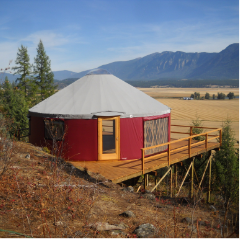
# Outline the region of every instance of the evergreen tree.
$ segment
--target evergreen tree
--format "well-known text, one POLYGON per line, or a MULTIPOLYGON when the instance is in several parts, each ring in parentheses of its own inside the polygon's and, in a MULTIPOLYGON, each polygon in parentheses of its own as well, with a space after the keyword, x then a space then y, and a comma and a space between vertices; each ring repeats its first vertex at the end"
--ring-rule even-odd
POLYGON ((223 93, 218 93, 217 98, 218 99, 225 99, 225 94, 223 93))
POLYGON ((26 99, 27 95, 27 91, 29 80, 29 78, 31 74, 31 68, 30 59, 27 51, 27 47, 24 47, 22 44, 20 49, 19 47, 18 50, 17 57, 15 62, 17 66, 12 69, 16 71, 15 72, 14 74, 18 74, 21 76, 15 81, 18 83, 18 87, 23 90, 24 90, 24 95, 26 99))
POLYGON ((54 94, 56 87, 54 84, 54 75, 51 70, 51 62, 49 58, 46 54, 42 41, 40 39, 40 41, 37 48, 37 54, 36 58, 34 58, 35 65, 34 66, 34 76, 35 82, 38 86, 40 91, 40 97, 39 102, 54 94))
POLYGON ((2 86, 1 95, 3 106, 3 112, 5 113, 6 117, 7 118, 11 120, 11 124, 9 129, 12 133, 16 133, 16 130, 19 129, 27 128, 28 126, 28 118, 27 120, 28 107, 24 96, 21 90, 18 89, 15 85, 10 83, 6 77, 5 81, 2 86))
POLYGON ((205 95, 205 99, 210 99, 210 94, 207 92, 205 95))
MULTIPOLYGON (((200 120, 200 119, 197 115, 195 120, 192 120, 192 127, 193 125, 192 133, 195 134, 199 134, 203 133, 203 129, 201 128, 193 128, 196 127, 202 127, 203 125, 202 120, 200 120)), ((192 139, 197 140, 199 141, 204 139, 204 136, 199 136, 195 137, 192 139)))
POLYGON ((200 100, 198 99, 200 99, 200 93, 198 92, 194 92, 194 99, 200 100))
POLYGON ((232 130, 230 121, 226 121, 223 126, 222 139, 222 145, 219 151, 217 151, 214 157, 214 169, 216 177, 216 181, 215 181, 214 185, 218 187, 218 189, 225 200, 225 207, 227 207, 230 200, 238 204, 239 192, 239 154, 238 150, 236 150, 234 146, 236 141, 234 138, 232 130))
POLYGON ((234 93, 233 92, 229 92, 227 96, 229 99, 230 101, 230 99, 234 99, 234 93))

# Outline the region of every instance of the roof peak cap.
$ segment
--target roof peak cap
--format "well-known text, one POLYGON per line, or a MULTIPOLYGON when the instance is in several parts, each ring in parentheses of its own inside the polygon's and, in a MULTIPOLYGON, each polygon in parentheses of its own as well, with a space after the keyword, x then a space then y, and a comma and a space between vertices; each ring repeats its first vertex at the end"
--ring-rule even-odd
POLYGON ((96 68, 91 70, 85 75, 100 75, 107 74, 111 75, 112 74, 107 71, 107 70, 100 68, 96 68))

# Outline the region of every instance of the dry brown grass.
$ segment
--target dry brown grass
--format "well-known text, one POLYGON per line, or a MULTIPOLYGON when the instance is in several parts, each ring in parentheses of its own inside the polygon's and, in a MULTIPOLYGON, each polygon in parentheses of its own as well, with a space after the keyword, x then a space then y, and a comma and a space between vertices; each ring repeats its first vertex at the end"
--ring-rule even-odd
POLYGON ((239 89, 237 88, 223 88, 217 87, 219 88, 138 88, 142 91, 154 98, 173 98, 188 97, 195 92, 199 92, 201 97, 205 95, 207 91, 211 97, 214 93, 216 96, 219 91, 219 93, 221 92, 225 94, 226 96, 229 92, 233 92, 235 96, 239 95, 239 89))
MULTIPOLYGON (((191 237, 191 230, 187 223, 182 222, 183 217, 191 217, 193 210, 193 203, 183 204, 179 201, 164 199, 149 200, 143 197, 142 194, 132 193, 123 191, 121 187, 108 181, 99 175, 95 174, 86 175, 86 172, 75 171, 70 167, 68 171, 55 168, 51 169, 51 165, 49 156, 35 147, 25 143, 16 142, 10 169, 5 173, 0 182, 0 229, 12 231, 26 235, 36 237, 114 237, 109 231, 99 231, 89 226, 97 222, 115 224, 124 223, 127 228, 123 230, 125 234, 119 237, 137 237, 133 233, 134 229, 139 225, 143 223, 151 223, 156 227, 157 231, 156 237, 191 237), (137 216, 132 218, 126 218, 118 215, 126 210, 130 210, 137 216), (30 154, 30 159, 25 158, 26 153, 30 154), (80 185, 75 188, 74 185, 80 185), (66 185, 61 187, 58 185, 66 185)), ((220 237, 219 220, 221 224, 223 220, 223 215, 214 215, 207 205, 203 203, 199 203, 195 208, 194 217, 194 226, 196 226, 196 220, 201 220, 208 223, 199 227, 199 231, 192 234, 193 237, 211 237, 220 237)), ((0 237, 14 237, 19 236, 10 232, 0 230, 0 237)), ((231 224, 227 235, 231 233, 231 224)))
POLYGON ((162 103, 170 107, 171 109, 171 116, 172 124, 188 125, 192 125, 192 120, 194 120, 198 117, 203 122, 203 126, 208 127, 221 127, 223 122, 227 119, 230 119, 232 122, 232 126, 236 139, 239 140, 239 99, 229 100, 183 100, 171 98, 169 97, 182 97, 184 96, 189 97, 191 93, 200 92, 201 96, 204 96, 207 91, 210 95, 215 94, 218 92, 222 92, 226 94, 233 91, 235 95, 239 95, 238 94, 239 89, 235 88, 152 88, 144 88, 140 90, 142 90, 146 93, 155 98, 162 103))

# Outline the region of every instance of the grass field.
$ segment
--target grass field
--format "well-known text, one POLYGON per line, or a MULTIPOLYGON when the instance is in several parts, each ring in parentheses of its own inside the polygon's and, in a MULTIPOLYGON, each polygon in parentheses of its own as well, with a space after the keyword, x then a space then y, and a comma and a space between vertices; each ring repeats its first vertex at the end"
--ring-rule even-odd
POLYGON ((226 94, 230 92, 234 92, 235 96, 239 94, 239 89, 235 88, 142 88, 141 90, 171 108, 171 116, 172 124, 191 125, 193 120, 194 120, 198 117, 202 122, 204 127, 221 127, 223 122, 227 119, 232 120, 232 127, 234 131, 235 138, 239 140, 239 99, 229 100, 181 100, 174 97, 189 97, 191 93, 200 92, 201 96, 204 96, 207 91, 210 95, 215 94, 218 92, 222 92, 226 94))
POLYGON ((138 88, 142 91, 154 98, 173 98, 188 97, 195 92, 199 92, 201 97, 205 95, 207 91, 210 94, 211 98, 213 94, 217 95, 218 91, 220 94, 221 92, 225 94, 226 96, 229 92, 233 92, 235 96, 238 96, 239 94, 239 89, 237 88, 224 88, 220 87, 216 88, 138 88))

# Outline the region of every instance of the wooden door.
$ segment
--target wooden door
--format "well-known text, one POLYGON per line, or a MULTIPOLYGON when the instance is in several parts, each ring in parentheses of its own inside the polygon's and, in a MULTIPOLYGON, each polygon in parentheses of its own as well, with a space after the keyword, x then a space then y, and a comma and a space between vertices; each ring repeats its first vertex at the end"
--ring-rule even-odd
POLYGON ((120 118, 119 116, 117 117, 99 117, 98 120, 98 160, 109 160, 120 159, 120 118))

